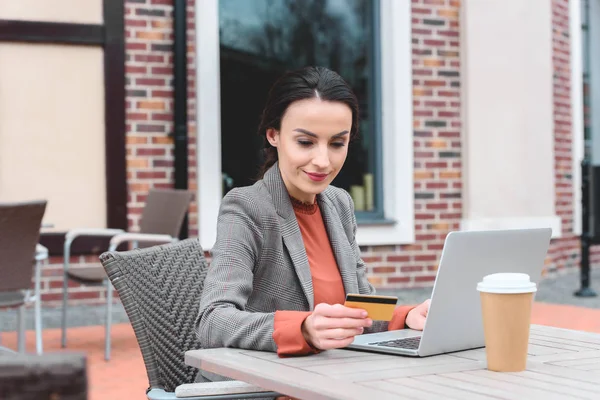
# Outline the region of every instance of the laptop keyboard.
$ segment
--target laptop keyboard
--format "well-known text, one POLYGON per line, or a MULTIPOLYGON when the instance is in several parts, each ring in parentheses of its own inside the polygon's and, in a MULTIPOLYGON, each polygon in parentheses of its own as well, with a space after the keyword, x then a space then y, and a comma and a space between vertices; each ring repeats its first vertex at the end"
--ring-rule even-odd
POLYGON ((386 341, 374 342, 368 344, 370 345, 383 346, 388 347, 408 349, 414 350, 418 349, 420 342, 421 336, 401 339, 388 340, 386 341))

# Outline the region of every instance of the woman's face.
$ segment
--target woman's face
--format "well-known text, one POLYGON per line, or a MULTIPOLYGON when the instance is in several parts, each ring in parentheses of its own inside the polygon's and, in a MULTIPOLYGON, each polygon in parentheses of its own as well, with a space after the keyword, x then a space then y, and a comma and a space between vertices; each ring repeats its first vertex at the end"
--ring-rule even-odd
POLYGON ((280 132, 273 129, 267 130, 267 139, 271 145, 277 148, 280 171, 289 194, 300 201, 314 203, 316 195, 324 191, 337 175, 342 167, 347 156, 350 132, 352 127, 352 111, 347 105, 341 102, 324 101, 317 98, 313 98, 293 102, 286 111, 282 119, 280 132))

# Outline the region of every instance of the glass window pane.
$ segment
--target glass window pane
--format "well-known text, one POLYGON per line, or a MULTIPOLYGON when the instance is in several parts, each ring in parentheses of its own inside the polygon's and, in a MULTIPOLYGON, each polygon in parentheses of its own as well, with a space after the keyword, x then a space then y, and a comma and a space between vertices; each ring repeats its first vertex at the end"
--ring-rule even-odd
POLYGON ((256 133, 268 90, 273 82, 285 71, 311 65, 325 66, 339 73, 352 87, 358 97, 361 109, 360 117, 359 138, 350 145, 347 161, 333 184, 350 192, 358 212, 368 212, 371 219, 382 215, 379 176, 379 140, 377 96, 378 90, 376 80, 379 72, 375 32, 376 1, 368 0, 220 0, 219 8, 221 87, 222 165, 225 192, 234 187, 247 185, 254 182, 262 161, 262 140, 256 133))

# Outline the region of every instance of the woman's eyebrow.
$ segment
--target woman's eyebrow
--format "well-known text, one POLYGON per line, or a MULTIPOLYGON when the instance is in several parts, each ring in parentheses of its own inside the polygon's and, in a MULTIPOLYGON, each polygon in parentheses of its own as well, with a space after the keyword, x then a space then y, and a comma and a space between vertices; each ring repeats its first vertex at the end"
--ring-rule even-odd
MULTIPOLYGON (((297 128, 293 130, 307 135, 316 138, 319 136, 314 133, 309 131, 301 128, 297 128)), ((335 138, 343 136, 349 133, 349 131, 345 130, 343 131, 338 133, 332 136, 332 138, 335 138)))

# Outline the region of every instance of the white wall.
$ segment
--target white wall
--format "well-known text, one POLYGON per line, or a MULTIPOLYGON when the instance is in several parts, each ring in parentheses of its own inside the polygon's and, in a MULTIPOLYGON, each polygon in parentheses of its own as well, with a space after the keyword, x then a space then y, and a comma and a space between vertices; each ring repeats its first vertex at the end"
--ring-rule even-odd
POLYGON ((552 40, 552 15, 551 2, 546 0, 465 0, 461 9, 461 44, 462 108, 464 144, 464 190, 463 229, 483 229, 552 226, 554 236, 560 236, 560 220, 555 213, 552 40))
POLYGON ((13 202, 43 199, 48 199, 44 222, 53 223, 57 231, 85 227, 101 228, 106 226, 106 197, 103 54, 102 48, 40 44, 0 43, 0 202, 13 202))
POLYGON ((81 23, 101 24, 103 20, 102 0, 0 0, 0 19, 28 20, 39 21, 81 23))

